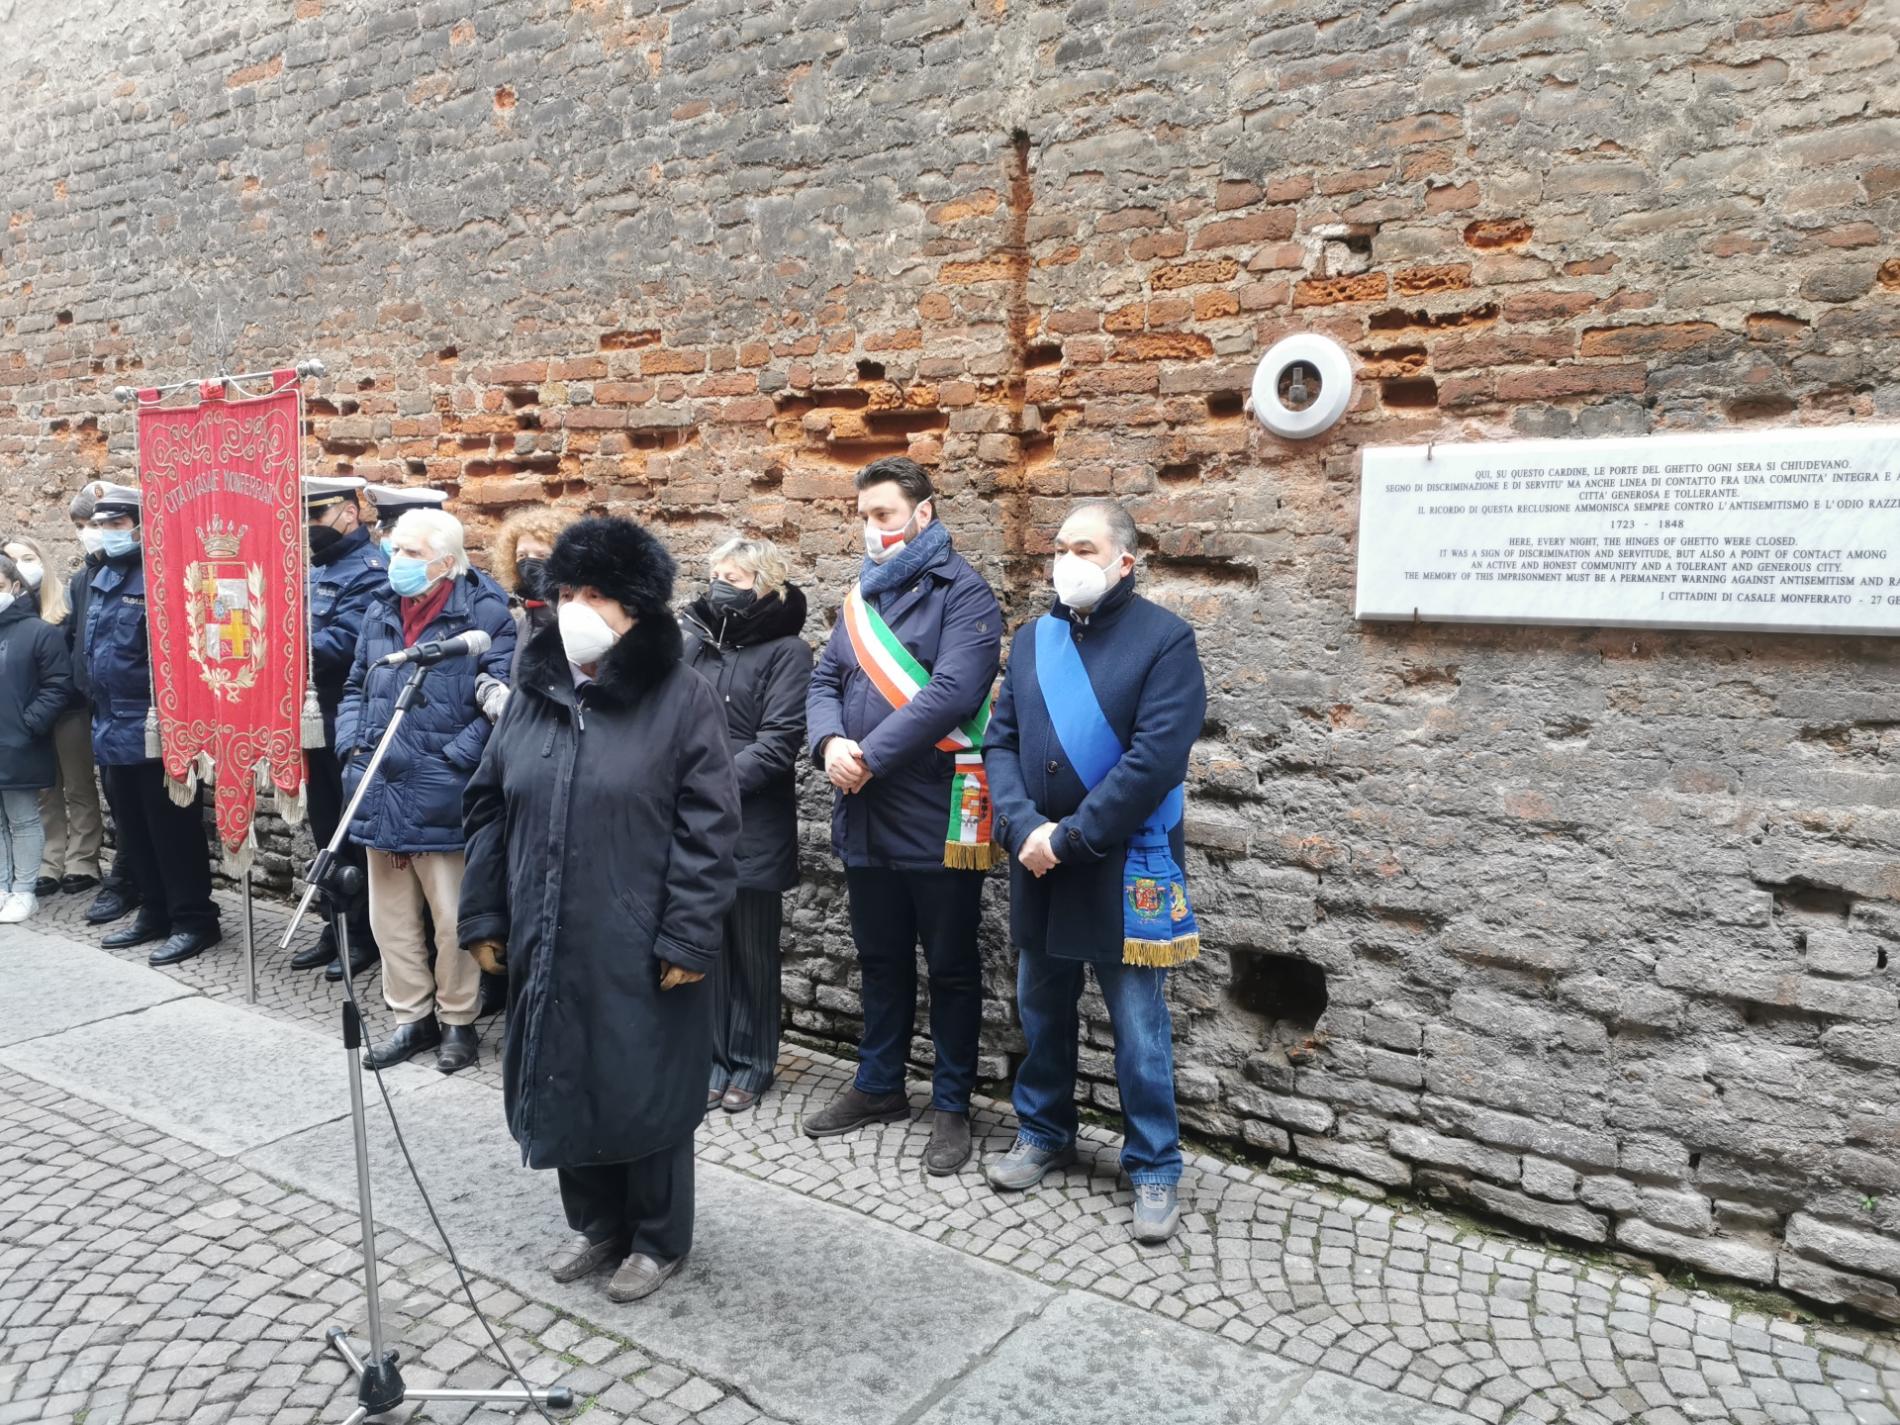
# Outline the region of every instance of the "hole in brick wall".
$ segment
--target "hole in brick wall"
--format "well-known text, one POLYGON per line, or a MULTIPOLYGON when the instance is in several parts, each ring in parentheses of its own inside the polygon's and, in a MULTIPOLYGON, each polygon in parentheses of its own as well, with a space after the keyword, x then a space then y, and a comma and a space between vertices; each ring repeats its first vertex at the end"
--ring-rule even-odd
POLYGON ((524 407, 538 403, 538 390, 533 388, 516 388, 507 390, 504 394, 505 401, 513 409, 519 410, 524 407))
POLYGON ((882 363, 870 360, 860 360, 855 364, 859 379, 868 381, 884 379, 886 369, 882 363))
POLYGON ((92 374, 101 374, 104 370, 104 364, 103 360, 95 359, 90 362, 90 370, 92 374))
POLYGON ((407 458, 404 463, 408 474, 420 476, 427 475, 427 462, 419 458, 407 458))
POLYGON ((63 326, 70 325, 73 320, 71 311, 67 310, 62 310, 57 312, 55 317, 56 325, 63 326))
POLYGON ((368 391, 374 389, 376 382, 374 377, 366 377, 359 379, 356 389, 360 392, 368 391))
POLYGON ((1305 410, 1317 401, 1323 387, 1323 379, 1317 368, 1304 362, 1297 361, 1290 364, 1281 374, 1277 388, 1279 399, 1291 411, 1305 410))
POLYGON ((318 415, 333 416, 338 413, 335 403, 324 397, 308 397, 305 402, 305 410, 307 415, 318 415))
POLYGON ((1374 232, 1368 230, 1348 232, 1343 238, 1337 239, 1349 252, 1370 257, 1374 232))
POLYGON ((1314 1030, 1328 1005, 1328 993, 1325 972, 1321 967, 1295 957, 1268 952, 1237 949, 1231 952, 1232 977, 1227 988, 1228 998, 1240 1009, 1263 1018, 1271 1024, 1283 1024, 1302 1031, 1314 1030))
POLYGON ((1367 322, 1369 331, 1442 330, 1487 325, 1496 321, 1500 310, 1496 304, 1487 304, 1461 311, 1431 313, 1421 310, 1388 309, 1371 314, 1367 322))
POLYGON ((1164 483, 1182 483, 1196 480, 1200 473, 1199 463, 1195 461, 1185 461, 1163 465, 1157 472, 1157 479, 1164 483))
POLYGON ((325 453, 336 456, 351 457, 360 456, 372 450, 371 442, 351 440, 326 440, 321 444, 325 453))
POLYGON ((442 347, 437 353, 437 359, 444 363, 455 362, 460 354, 454 345, 442 347))
POLYGON ((1232 420, 1244 417, 1246 394, 1240 391, 1210 393, 1205 399, 1209 418, 1213 420, 1232 420))
POLYGON ((775 463, 769 465, 752 476, 749 483, 753 491, 765 491, 777 489, 782 486, 785 473, 784 467, 775 463))
POLYGON ((1039 466, 1054 455, 1055 439, 1053 433, 1041 433, 1022 436, 1020 447, 1025 467, 1039 466))
POLYGON ((1725 404, 1724 411, 1730 419, 1738 422, 1756 420, 1780 419, 1792 413, 1798 405, 1794 399, 1784 394, 1768 393, 1734 399, 1725 404))
POLYGON ((677 429, 649 429, 633 431, 628 437, 633 449, 648 451, 664 451, 675 450, 698 441, 698 432, 696 428, 681 428, 677 429))
POLYGON ((62 433, 70 428, 70 421, 66 419, 62 418, 53 420, 49 426, 49 431, 54 434, 62 433))
POLYGON ((1053 343, 1031 345, 1025 350, 1023 364, 1025 369, 1036 369, 1061 365, 1063 352, 1060 345, 1053 343))
POLYGON ((1383 404, 1389 408, 1431 408, 1437 406, 1438 390, 1435 380, 1429 377, 1418 377, 1389 380, 1382 383, 1381 396, 1383 404))
POLYGON ((944 412, 927 410, 874 411, 865 417, 865 425, 873 434, 883 436, 945 430, 948 426, 948 417, 944 412))
POLYGON ((1758 887, 1772 892, 1775 914, 1793 913, 1847 918, 1859 897, 1842 888, 1797 878, 1786 882, 1754 882, 1758 887))
POLYGON ((345 399, 340 403, 339 410, 342 415, 347 416, 360 412, 360 403, 350 399, 345 399))
POLYGON ((1888 968, 1888 950, 1884 947, 1876 947, 1876 969, 1884 970, 1888 968))
POLYGON ((542 428, 540 417, 536 412, 523 412, 516 416, 515 423, 517 429, 524 431, 537 431, 542 428))

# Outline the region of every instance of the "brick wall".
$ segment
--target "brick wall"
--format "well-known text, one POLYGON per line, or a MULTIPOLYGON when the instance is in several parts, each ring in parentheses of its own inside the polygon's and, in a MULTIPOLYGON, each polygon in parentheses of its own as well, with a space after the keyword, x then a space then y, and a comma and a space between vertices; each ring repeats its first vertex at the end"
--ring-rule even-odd
MULTIPOLYGON (((1239 5, 1166 10, 1125 0, 920 0, 916 3, 579 0, 233 2, 164 10, 79 1, 14 8, 15 61, 2 72, 7 218, 0 240, 0 484, 7 520, 58 535, 60 501, 83 474, 125 470, 131 433, 111 386, 321 355, 333 372, 311 402, 317 467, 446 486, 475 525, 526 501, 623 511, 654 523, 687 559, 741 525, 792 547, 827 619, 853 566, 849 476, 871 456, 908 451, 940 472, 950 525, 1020 619, 1036 606, 1057 512, 1078 494, 1121 495, 1148 534, 1145 586, 1199 626, 1213 698, 1190 797, 1191 860, 1209 951, 1176 979, 1181 1098, 1193 1129, 1389 1186, 1449 1195, 1521 1222, 1900 1318, 1900 837, 1895 648, 1889 641, 1489 627, 1359 627, 1350 616, 1359 445, 1900 418, 1900 67, 1895 9, 1863 0, 1239 5), (1347 420, 1311 446, 1277 443, 1241 412, 1250 365, 1275 337, 1327 331, 1357 352, 1364 384, 1347 420)), ((849 1037, 858 1001, 814 786, 786 969, 798 1027, 849 1037)), ((990 917, 990 1072, 1017 1043, 997 915, 990 917)), ((1084 1055, 1094 1101, 1114 1106, 1106 1028, 1094 1014, 1084 1055)))

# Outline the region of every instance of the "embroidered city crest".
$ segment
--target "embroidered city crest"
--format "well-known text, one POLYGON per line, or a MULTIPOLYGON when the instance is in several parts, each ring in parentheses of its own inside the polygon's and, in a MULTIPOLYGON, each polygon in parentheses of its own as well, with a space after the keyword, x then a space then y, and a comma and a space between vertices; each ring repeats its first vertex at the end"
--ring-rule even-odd
POLYGON ((204 681, 216 697, 232 702, 256 683, 266 657, 263 570, 240 558, 247 527, 215 517, 196 531, 206 557, 186 566, 189 628, 188 652, 204 681))

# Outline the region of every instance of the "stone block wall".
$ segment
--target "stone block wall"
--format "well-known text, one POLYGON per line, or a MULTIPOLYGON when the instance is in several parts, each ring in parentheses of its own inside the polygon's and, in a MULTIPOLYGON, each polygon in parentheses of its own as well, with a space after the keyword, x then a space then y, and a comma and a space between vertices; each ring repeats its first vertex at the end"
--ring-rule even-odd
MULTIPOLYGON (((1528 1225, 1900 1318, 1899 658, 1888 639, 1355 624, 1356 451, 1365 444, 1900 419, 1900 13, 1867 0, 1135 4, 1135 0, 803 0, 250 1, 154 9, 80 0, 11 8, 1 89, 7 217, 0 235, 0 506, 6 521, 57 536, 64 494, 89 474, 128 471, 132 433, 110 387, 320 355, 332 371, 310 400, 315 467, 444 486, 476 528, 524 501, 623 511, 654 523, 687 559, 741 526, 793 549, 824 626, 853 567, 850 475, 872 456, 908 451, 938 470, 948 522, 1020 622, 1042 598, 1049 535, 1069 499, 1113 492, 1146 531, 1145 586, 1198 625, 1213 698, 1190 794, 1191 865, 1209 950, 1174 980, 1181 1099, 1193 1130, 1386 1185, 1447 1195, 1528 1225), (1277 336, 1327 331, 1356 352, 1362 386, 1343 425, 1308 446, 1274 441, 1242 413, 1251 364, 1277 336)), ((797 1026, 849 1039, 858 997, 815 785, 785 970, 797 1026)), ((990 1073, 1017 1047, 997 881, 988 932, 990 1073)), ((1094 1103, 1115 1107, 1107 1028, 1093 999, 1083 1066, 1094 1103)))

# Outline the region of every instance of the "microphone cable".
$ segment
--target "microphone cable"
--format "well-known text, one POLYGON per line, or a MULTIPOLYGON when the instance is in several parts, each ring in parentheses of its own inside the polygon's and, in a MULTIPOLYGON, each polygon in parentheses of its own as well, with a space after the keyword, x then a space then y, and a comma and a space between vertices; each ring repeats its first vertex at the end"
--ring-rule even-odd
MULTIPOLYGON (((561 1425, 534 1394, 535 1389, 522 1374, 474 1296, 471 1285, 450 1237, 437 1212, 408 1146, 381 1070, 364 1066, 374 1079, 406 1168, 421 1197, 428 1215, 470 1307, 513 1380, 528 1394, 527 1402, 547 1425, 561 1425)), ((342 979, 350 1004, 355 1008, 359 1024, 364 1021, 354 984, 355 976, 348 972, 347 958, 342 979)), ((452 953, 467 953, 459 947, 452 953)), ((348 954, 346 939, 343 954, 348 954)))

